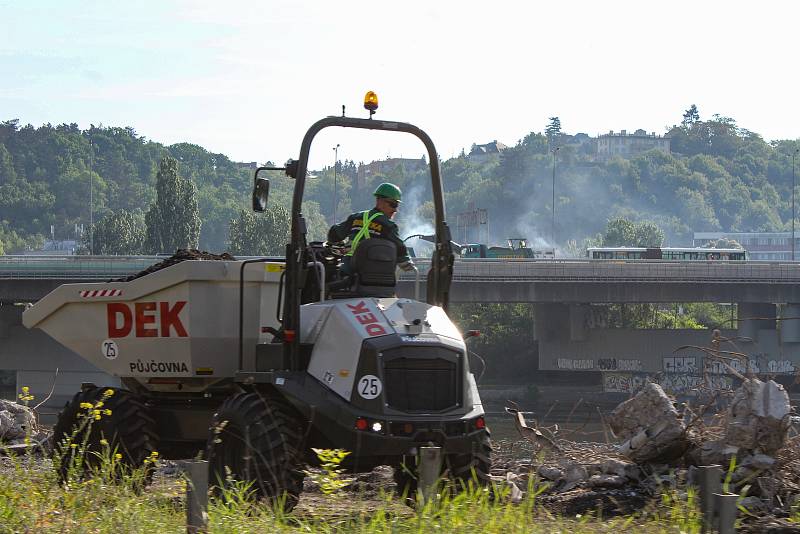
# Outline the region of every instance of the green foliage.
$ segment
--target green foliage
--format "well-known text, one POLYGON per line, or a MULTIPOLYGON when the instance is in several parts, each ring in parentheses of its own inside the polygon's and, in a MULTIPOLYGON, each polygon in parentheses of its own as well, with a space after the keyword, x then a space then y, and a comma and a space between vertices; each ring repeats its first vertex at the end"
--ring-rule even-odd
POLYGON ((486 370, 481 368, 483 364, 471 359, 471 364, 476 375, 482 375, 481 383, 501 382, 516 383, 529 381, 535 373, 536 352, 533 338, 534 308, 533 304, 457 304, 451 306, 449 313, 456 325, 463 331, 474 329, 481 331, 481 335, 468 341, 469 350, 481 356, 485 362, 486 370))
POLYGON ((561 125, 559 117, 551 117, 549 123, 545 129, 545 134, 548 140, 549 144, 551 148, 555 147, 561 134, 561 125))
MULTIPOLYGON (((391 533, 402 534, 437 532, 479 532, 487 534, 544 534, 558 532, 577 534, 613 534, 647 532, 699 534, 700 516, 696 493, 691 486, 684 492, 665 487, 651 504, 631 516, 601 518, 592 513, 574 517, 555 517, 542 508, 537 499, 545 488, 531 476, 522 503, 509 503, 509 488, 498 484, 490 489, 469 488, 454 495, 447 492, 412 511, 390 493, 382 493, 373 498, 350 492, 345 500, 336 496, 311 496, 306 507, 298 507, 291 515, 284 515, 266 503, 250 500, 247 485, 238 485, 221 496, 209 498, 208 532, 230 534, 252 532, 288 533, 320 533, 355 532, 367 534, 391 533)), ((42 468, 29 456, 8 455, 0 474, 0 514, 3 532, 71 533, 96 532, 186 532, 185 480, 166 476, 147 488, 142 488, 143 469, 114 476, 114 456, 107 452, 95 476, 63 485, 59 484, 49 469, 42 468)))
POLYGON ((711 303, 666 303, 662 304, 622 304, 600 305, 594 306, 596 319, 607 328, 658 329, 709 329, 725 327, 730 324, 730 307, 711 303))
MULTIPOLYGON (((143 253, 146 228, 143 215, 139 212, 130 212, 126 210, 120 210, 108 214, 99 221, 95 227, 92 238, 93 253, 99 255, 134 255, 143 253)), ((89 248, 89 233, 84 236, 84 246, 89 248)))
POLYGON ((344 470, 341 464, 346 457, 351 453, 342 449, 325 449, 313 448, 312 450, 317 456, 320 462, 321 472, 313 471, 304 471, 307 476, 319 487, 321 492, 325 495, 335 495, 352 483, 353 479, 343 477, 344 470))
MULTIPOLYGON (((559 248, 573 240, 577 245, 605 231, 607 220, 620 217, 637 224, 647 220, 663 231, 663 241, 673 246, 689 245, 692 231, 782 231, 791 227, 792 154, 800 145, 796 139, 768 143, 756 134, 738 126, 734 119, 717 115, 703 121, 695 105, 677 114, 678 124, 669 129, 673 154, 653 150, 629 159, 593 160, 593 144, 561 131, 560 119, 553 116, 543 132, 531 132, 496 157, 475 161, 464 155, 441 162, 448 217, 457 242, 462 239, 454 215, 475 207, 488 208, 493 245, 510 237, 550 236, 552 185, 552 156, 549 151, 556 135, 561 148, 557 160, 555 222, 559 248)), ((91 211, 100 220, 104 214, 121 210, 146 212, 157 203, 157 176, 161 159, 167 155, 180 162, 181 176, 194 184, 200 221, 199 247, 214 251, 224 250, 230 241, 228 223, 247 207, 252 175, 249 169, 196 145, 183 143, 167 146, 142 138, 131 128, 93 126, 83 131, 75 124, 24 126, 13 120, 0 122, 0 213, 7 233, 14 233, 25 245, 11 245, 1 236, 6 254, 31 245, 31 236, 48 235, 53 224, 56 239, 75 238, 74 226, 88 228, 91 211), (90 183, 94 202, 89 206, 90 183)), ((372 190, 382 181, 397 183, 406 198, 396 218, 403 236, 431 222, 430 185, 426 171, 400 165, 357 179, 357 165, 351 161, 340 161, 336 171, 336 218, 373 206, 372 190)), ((323 239, 334 215, 333 167, 329 167, 308 178, 303 212, 309 228, 309 240, 323 239)), ((293 182, 274 172, 270 205, 289 207, 293 182)), ((617 243, 658 242, 659 232, 651 227, 646 239, 640 235, 617 243)), ((170 252, 174 243, 162 243, 151 250, 170 252)), ((195 223, 184 223, 188 245, 195 223)))
POLYGON ((35 250, 40 249, 44 242, 44 237, 39 234, 28 235, 24 237, 11 229, 10 224, 6 221, 0 221, 0 255, 5 254, 16 254, 31 250, 35 250))
POLYGON ((739 242, 734 239, 720 238, 721 239, 709 241, 704 247, 711 248, 736 249, 734 248, 742 249, 744 248, 739 242))
POLYGON ((197 248, 201 223, 199 215, 194 183, 178 176, 178 161, 171 157, 166 157, 161 160, 156 180, 156 198, 145 217, 146 227, 145 250, 150 253, 171 253, 180 248, 197 248))
POLYGON ((237 218, 231 220, 229 233, 230 241, 228 250, 231 254, 256 256, 261 255, 283 255, 289 239, 290 226, 289 221, 289 215, 283 207, 268 207, 264 213, 256 213, 246 210, 240 210, 237 218))
POLYGON ((650 221, 643 221, 636 224, 623 217, 617 217, 608 221, 605 233, 602 239, 603 246, 616 247, 659 247, 663 244, 664 238, 664 232, 654 223, 650 221))

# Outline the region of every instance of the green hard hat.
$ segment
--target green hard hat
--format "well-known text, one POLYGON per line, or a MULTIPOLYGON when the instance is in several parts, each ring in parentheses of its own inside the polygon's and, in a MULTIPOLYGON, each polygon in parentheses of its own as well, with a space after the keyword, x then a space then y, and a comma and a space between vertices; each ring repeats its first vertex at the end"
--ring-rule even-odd
POLYGON ((398 201, 399 203, 401 200, 401 192, 400 188, 395 185, 391 183, 381 183, 374 192, 374 196, 386 198, 398 201))

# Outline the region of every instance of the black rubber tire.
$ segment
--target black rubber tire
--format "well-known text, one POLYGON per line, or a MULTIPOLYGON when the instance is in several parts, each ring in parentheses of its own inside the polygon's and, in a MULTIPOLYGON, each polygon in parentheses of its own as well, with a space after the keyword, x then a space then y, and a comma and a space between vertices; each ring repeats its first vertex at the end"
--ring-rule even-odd
POLYGON ((98 466, 102 459, 93 453, 103 453, 103 448, 99 440, 104 439, 108 442, 110 450, 123 455, 119 462, 122 466, 132 469, 141 467, 157 448, 158 441, 155 420, 150 416, 142 399, 129 391, 110 387, 89 388, 75 394, 60 413, 53 431, 53 452, 60 480, 66 482, 85 438, 86 450, 83 455, 81 475, 85 475, 98 466), (76 430, 86 418, 80 416, 87 413, 87 409, 80 407, 82 403, 88 403, 93 405, 102 400, 103 404, 100 420, 91 419, 91 424, 76 432, 76 430), (105 397, 105 392, 110 389, 114 391, 113 395, 105 397), (73 448, 64 440, 68 440, 78 446, 73 448), (106 415, 104 410, 111 410, 111 415, 106 415))
POLYGON ((475 444, 472 453, 459 455, 455 454, 447 455, 445 459, 448 478, 454 483, 457 490, 462 490, 472 486, 477 488, 487 486, 491 483, 490 473, 492 449, 489 432, 484 430, 475 444))
POLYGON ((275 505, 281 503, 285 512, 291 511, 296 505, 303 488, 302 455, 303 421, 286 401, 276 395, 267 396, 257 393, 238 393, 226 399, 213 418, 206 450, 206 458, 209 463, 209 484, 216 488, 217 494, 232 481, 250 482, 254 497, 268 499, 275 505))

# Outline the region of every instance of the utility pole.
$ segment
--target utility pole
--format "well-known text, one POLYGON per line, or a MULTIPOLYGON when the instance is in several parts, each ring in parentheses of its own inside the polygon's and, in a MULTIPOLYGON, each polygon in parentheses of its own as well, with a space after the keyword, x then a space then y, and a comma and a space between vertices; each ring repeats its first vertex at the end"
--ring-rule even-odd
POLYGON ((90 173, 89 177, 90 185, 90 213, 89 236, 89 250, 91 256, 94 252, 93 245, 93 151, 93 141, 90 136, 90 173))
POLYGON ((800 148, 794 150, 792 154, 792 220, 791 253, 791 257, 792 261, 796 261, 795 252, 795 220, 796 216, 795 211, 795 190, 796 186, 795 173, 795 160, 800 148))
POLYGON ((552 197, 551 212, 552 216, 551 227, 551 238, 552 244, 555 248, 555 241, 556 243, 555 234, 555 189, 556 167, 556 156, 561 147, 556 147, 551 150, 553 159, 552 166, 552 197))
POLYGON ((335 154, 334 167, 334 173, 333 196, 333 217, 332 224, 337 224, 337 177, 338 155, 338 150, 341 144, 337 144, 333 149, 335 154))

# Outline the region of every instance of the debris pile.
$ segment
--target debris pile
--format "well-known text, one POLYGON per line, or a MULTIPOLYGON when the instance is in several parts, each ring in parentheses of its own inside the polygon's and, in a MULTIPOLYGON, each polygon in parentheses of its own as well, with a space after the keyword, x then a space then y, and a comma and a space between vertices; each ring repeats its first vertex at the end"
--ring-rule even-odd
POLYGON ((600 510, 605 517, 637 511, 666 488, 683 491, 693 478, 694 466, 720 464, 730 483, 730 491, 740 493, 743 498, 740 502, 753 516, 768 515, 773 518, 789 514, 794 506, 800 502, 800 436, 789 439, 792 411, 788 394, 782 386, 773 381, 745 378, 728 402, 727 408, 712 416, 705 413, 719 400, 715 396, 708 405, 693 409, 686 405, 680 412, 658 384, 646 383, 638 394, 618 405, 605 421, 620 443, 573 442, 544 435, 543 428, 529 427, 515 405, 509 410, 524 441, 498 444, 492 469, 493 480, 526 489, 531 476, 547 486, 537 501, 554 513, 570 515, 600 510), (520 443, 524 452, 530 458, 520 458, 520 443))
POLYGON ((217 261, 221 260, 230 261, 237 259, 228 253, 224 253, 220 255, 194 249, 178 249, 176 253, 160 262, 151 266, 135 275, 111 281, 122 282, 128 282, 184 261, 195 260, 206 260, 217 261))
POLYGON ((29 444, 38 445, 45 441, 49 434, 39 427, 34 411, 30 407, 8 400, 0 399, 0 445, 3 449, 12 450, 25 447, 29 444))

